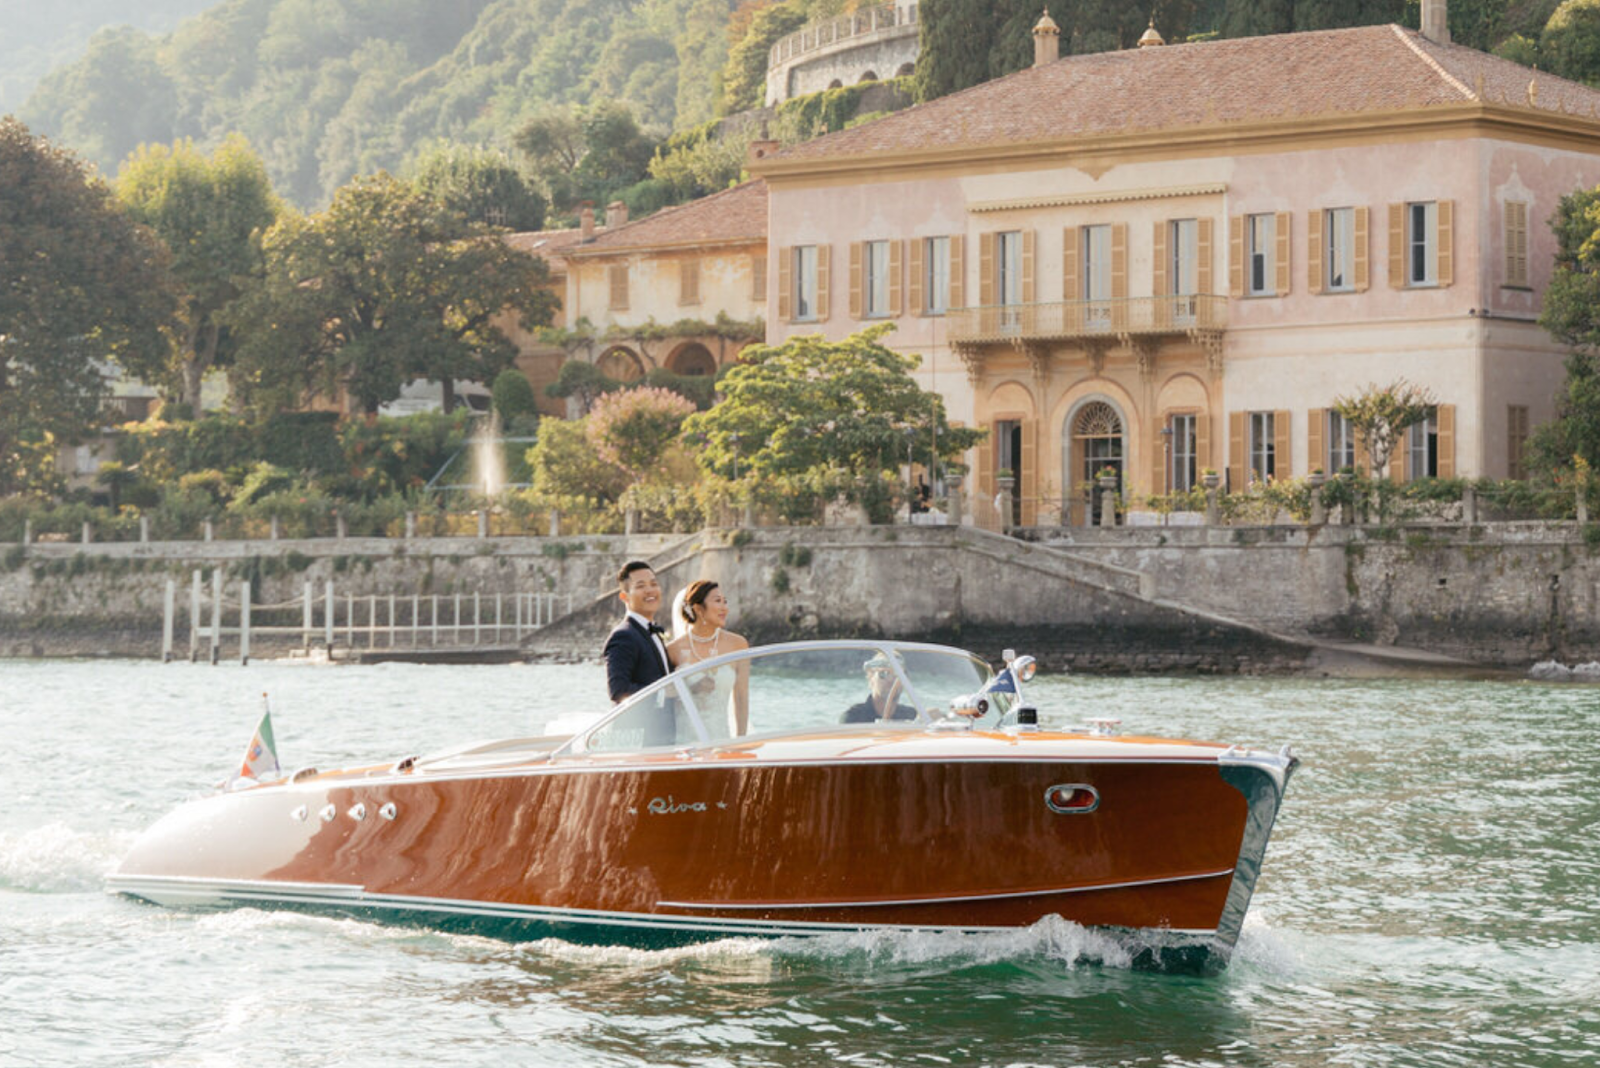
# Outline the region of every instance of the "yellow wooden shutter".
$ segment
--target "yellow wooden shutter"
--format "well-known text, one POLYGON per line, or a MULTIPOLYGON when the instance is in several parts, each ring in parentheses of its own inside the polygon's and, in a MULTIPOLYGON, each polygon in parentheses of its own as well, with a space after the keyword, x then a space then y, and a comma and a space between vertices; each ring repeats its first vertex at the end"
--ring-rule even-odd
POLYGON ((1080 259, 1080 230, 1076 227, 1068 227, 1063 230, 1063 301, 1077 301, 1083 299, 1083 291, 1079 281, 1080 259))
POLYGON ((1308 474, 1319 469, 1330 474, 1328 457, 1326 453, 1325 430, 1327 420, 1326 409, 1314 408, 1308 411, 1308 474))
POLYGON ((1022 496, 1021 509, 1023 526, 1032 526, 1036 522, 1038 489, 1037 436, 1037 419, 1023 419, 1021 423, 1021 451, 1018 490, 1022 496))
POLYGON ((1213 238, 1214 220, 1208 217, 1198 219, 1197 230, 1197 287, 1200 294, 1213 294, 1213 238))
POLYGON ((1021 301, 1025 304, 1033 304, 1036 300, 1035 273, 1035 231, 1031 230, 1021 231, 1021 301))
POLYGON ((1319 294, 1323 292, 1325 287, 1323 267, 1324 212, 1318 208, 1307 212, 1307 247, 1308 293, 1319 294))
POLYGON ((891 317, 899 317, 904 313, 903 256, 904 241, 896 239, 889 242, 888 268, 889 272, 888 299, 889 305, 888 312, 891 317))
POLYGON ((1273 426, 1274 432, 1274 480, 1282 480, 1292 477, 1291 440, 1291 413, 1287 410, 1276 410, 1274 414, 1273 426))
POLYGON ((1387 476, 1390 481, 1397 483, 1404 483, 1407 479, 1407 456, 1408 450, 1406 446, 1409 433, 1409 429, 1400 436, 1400 440, 1389 458, 1387 476))
POLYGON ((1389 285, 1397 289, 1406 287, 1405 264, 1405 205, 1401 203, 1390 203, 1388 207, 1389 253, 1389 285))
POLYGON ((1244 221, 1242 216, 1235 215, 1229 218, 1229 295, 1234 298, 1242 298, 1244 289, 1244 221))
POLYGON ((698 304, 700 300, 699 290, 700 272, 700 264, 698 260, 690 259, 680 260, 679 266, 680 278, 680 304, 689 305, 698 304))
POLYGON ((629 287, 628 268, 625 264, 608 267, 609 295, 609 307, 613 310, 626 310, 629 306, 629 287))
POLYGON ((992 503, 996 490, 995 481, 996 459, 999 446, 999 425, 992 420, 986 426, 988 434, 977 450, 979 456, 977 501, 975 506, 976 518, 980 523, 983 515, 992 515, 993 507, 992 503))
POLYGON ((919 316, 924 314, 926 307, 923 293, 924 251, 925 239, 919 237, 909 240, 909 301, 911 314, 919 316))
POLYGON ((966 307, 964 259, 964 234, 950 236, 949 307, 954 308, 966 307))
POLYGON ((986 232, 980 235, 979 280, 979 303, 983 306, 992 306, 997 302, 996 289, 995 255, 997 236, 995 232, 986 232))
POLYGON ((792 303, 793 289, 793 275, 792 271, 793 255, 793 247, 780 247, 778 251, 778 318, 785 322, 793 321, 792 303))
POLYGON ((829 287, 831 270, 831 245, 817 245, 816 249, 817 295, 817 321, 822 322, 828 320, 831 308, 829 287))
POLYGON ((1453 215, 1453 201, 1446 200, 1437 202, 1437 262, 1436 275, 1439 286, 1444 287, 1453 284, 1453 256, 1454 238, 1453 215))
POLYGON ((1437 474, 1439 478, 1456 478, 1456 413, 1454 405, 1437 405, 1436 415, 1437 421, 1437 474))
POLYGON ((1292 221, 1292 212, 1277 212, 1275 218, 1275 295, 1280 296, 1288 295, 1292 288, 1291 233, 1292 221))
MULTIPOLYGON (((1172 445, 1172 435, 1162 433, 1156 437, 1156 446, 1152 449, 1151 482, 1150 494, 1162 494, 1167 492, 1168 485, 1167 468, 1167 454, 1172 445)), ((1163 430, 1169 429, 1171 425, 1170 417, 1164 413, 1158 426, 1163 430)))
POLYGON ((859 320, 863 317, 863 258, 864 246, 862 242, 851 242, 849 246, 849 314, 852 319, 859 320))
POLYGON ((1215 468, 1211 445, 1211 417, 1208 412, 1199 412, 1195 419, 1197 469, 1215 468))
POLYGON ((1370 288, 1370 230, 1369 209, 1365 207, 1356 207, 1354 211, 1353 241, 1354 247, 1353 280, 1355 290, 1364 292, 1370 288))
POLYGON ((1528 286, 1527 257, 1527 203, 1507 200, 1503 205, 1503 231, 1505 252, 1504 271, 1504 284, 1510 286, 1528 286))
POLYGON ((1111 226, 1111 296, 1113 300, 1121 301, 1126 299, 1128 294, 1128 226, 1124 223, 1118 223, 1111 226))
POLYGON ((1235 411, 1228 414, 1229 428, 1228 485, 1230 492, 1240 492, 1245 488, 1247 471, 1245 430, 1246 426, 1246 412, 1235 411))
POLYGON ((1169 295, 1167 239, 1169 226, 1168 220, 1159 220, 1154 223, 1152 246, 1153 271, 1152 276, 1152 295, 1158 297, 1169 295))

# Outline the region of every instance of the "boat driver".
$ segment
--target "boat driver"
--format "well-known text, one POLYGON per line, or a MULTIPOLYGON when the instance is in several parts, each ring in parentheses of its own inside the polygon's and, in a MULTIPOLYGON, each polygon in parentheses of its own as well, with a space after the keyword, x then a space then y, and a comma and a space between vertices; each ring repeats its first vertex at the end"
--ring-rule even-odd
POLYGON ((881 652, 876 654, 863 665, 869 690, 867 699, 847 710, 841 719, 842 723, 870 723, 885 720, 916 720, 916 709, 899 701, 902 683, 890 662, 881 652))

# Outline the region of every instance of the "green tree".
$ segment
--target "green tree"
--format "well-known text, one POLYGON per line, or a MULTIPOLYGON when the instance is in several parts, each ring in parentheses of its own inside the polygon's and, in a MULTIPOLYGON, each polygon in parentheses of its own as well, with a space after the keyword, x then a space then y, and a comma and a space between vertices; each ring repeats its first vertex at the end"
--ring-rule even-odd
POLYGON ((1539 55, 1555 74, 1576 81, 1592 84, 1600 83, 1600 0, 1565 0, 1551 16, 1540 35, 1539 55))
POLYGON ((155 236, 122 213, 109 189, 68 152, 34 136, 20 121, 0 117, 0 495, 15 492, 50 459, 52 443, 71 440, 92 428, 103 404, 108 359, 135 375, 152 376, 159 369, 176 308, 166 253, 155 236))
POLYGON ((622 388, 622 383, 606 375, 593 364, 580 359, 570 359, 561 366, 555 381, 547 385, 545 391, 547 396, 559 399, 576 398, 580 412, 586 414, 600 397, 607 393, 622 388))
POLYGON ((703 470, 717 478, 741 482, 757 496, 774 501, 801 493, 844 497, 866 504, 876 519, 884 519, 892 475, 909 449, 920 458, 936 453, 943 459, 952 460, 982 439, 983 431, 950 428, 940 395, 920 388, 910 373, 918 364, 917 358, 898 354, 881 343, 890 326, 884 323, 833 343, 818 335, 794 336, 781 345, 750 347, 720 381, 725 400, 685 421, 684 434, 705 443, 697 458, 703 470))
POLYGON ((604 101, 586 108, 553 108, 544 110, 524 124, 515 137, 516 147, 526 155, 537 180, 543 185, 553 207, 569 212, 583 199, 604 203, 645 177, 659 144, 642 132, 629 106, 613 101, 604 101))
POLYGON ((302 402, 309 393, 346 390, 356 408, 372 415, 408 381, 419 377, 444 383, 448 410, 455 378, 489 381, 513 359, 516 349, 498 325, 513 313, 527 330, 549 324, 557 301, 543 288, 549 274, 543 262, 460 220, 391 177, 380 173, 345 186, 323 214, 282 220, 264 237, 265 278, 232 306, 228 320, 244 338, 230 378, 241 400, 260 411, 302 402))
POLYGON ((537 231, 544 227, 546 203, 542 195, 531 187, 509 157, 503 152, 440 141, 427 146, 411 159, 408 171, 413 188, 472 223, 518 231, 537 231))
POLYGON ((924 102, 973 86, 989 78, 989 56, 993 46, 995 13, 991 5, 983 0, 922 0, 919 10, 919 50, 913 86, 918 100, 924 102))
POLYGON ((1387 386, 1368 385, 1358 393, 1336 398, 1331 409, 1347 420, 1367 449, 1372 472, 1376 475, 1386 470, 1390 456, 1407 428, 1428 418, 1430 411, 1437 402, 1429 391, 1399 379, 1387 386))
POLYGON ((1600 351, 1600 188, 1577 191, 1562 198, 1550 223, 1558 241, 1553 275, 1545 295, 1540 324, 1571 350, 1566 361, 1566 378, 1556 400, 1556 419, 1536 429, 1529 441, 1530 462, 1536 471, 1553 472, 1579 454, 1592 466, 1600 462, 1600 363, 1595 354, 1600 351))
POLYGON ((522 417, 537 414, 536 398, 527 377, 518 369, 511 367, 501 372, 495 377, 491 389, 492 402, 504 425, 509 427, 522 417))
POLYGON ((155 232, 171 252, 173 273, 181 289, 181 321, 175 336, 175 373, 181 398, 192 414, 200 411, 202 375, 229 357, 229 339, 223 327, 222 311, 238 296, 242 280, 260 274, 260 237, 281 211, 262 162, 242 137, 234 134, 207 158, 187 140, 170 146, 143 146, 123 164, 115 184, 117 196, 131 216, 155 232))
POLYGON ((541 424, 537 442, 527 453, 533 484, 532 497, 539 506, 556 508, 569 513, 586 513, 611 507, 627 489, 631 480, 625 470, 601 458, 588 438, 586 419, 564 420, 549 419, 541 424))
POLYGON ((760 107, 765 103, 765 85, 770 49, 778 39, 801 28, 809 17, 802 5, 792 1, 758 9, 750 19, 743 35, 729 47, 727 62, 723 72, 722 114, 729 115, 760 107))

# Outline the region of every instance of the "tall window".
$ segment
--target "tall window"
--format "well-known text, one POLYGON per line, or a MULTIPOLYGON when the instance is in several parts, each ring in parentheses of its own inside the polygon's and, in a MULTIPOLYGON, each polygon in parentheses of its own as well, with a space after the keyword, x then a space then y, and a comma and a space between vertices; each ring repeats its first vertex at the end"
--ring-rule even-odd
POLYGON ((1354 429, 1348 419, 1331 409, 1327 414, 1328 424, 1327 440, 1328 444, 1327 472, 1331 474, 1347 468, 1354 468, 1356 464, 1356 453, 1354 429))
POLYGON ((1022 235, 1020 231, 1010 231, 997 234, 996 252, 998 263, 998 302, 1003 305, 1016 305, 1022 303, 1022 235))
POLYGON ((1169 275, 1172 295, 1186 296, 1196 294, 1198 290, 1198 221, 1194 219, 1180 219, 1171 221, 1169 238, 1170 256, 1169 275))
POLYGON ((614 265, 608 268, 609 294, 609 308, 613 310, 624 310, 629 308, 629 273, 627 265, 614 265))
POLYGON ((1353 208, 1336 208, 1325 211, 1325 290, 1330 292, 1351 291, 1355 288, 1354 271, 1355 247, 1355 212, 1353 208))
POLYGON ((889 315, 889 242, 885 240, 865 242, 862 257, 865 277, 863 281, 863 311, 866 318, 880 318, 889 315))
POLYGON ((1505 285, 1512 287, 1525 287, 1529 286, 1528 273, 1528 243, 1527 220, 1528 206, 1526 202, 1508 201, 1504 203, 1505 285))
POLYGON ((700 261, 691 259, 680 260, 680 304, 689 305, 700 303, 700 261))
POLYGON ((1529 431, 1528 407, 1519 405, 1510 405, 1508 409, 1508 477, 1515 479, 1522 479, 1526 477, 1526 469, 1524 460, 1525 446, 1529 431))
POLYGON ((1407 437, 1407 470, 1410 478, 1436 477, 1438 472, 1438 430, 1436 409, 1430 409, 1426 419, 1408 428, 1407 437))
POLYGON ((1423 286, 1436 284, 1438 202, 1418 202, 1406 204, 1406 280, 1408 285, 1423 286))
POLYGON ((1247 293, 1252 296, 1271 295, 1275 294, 1275 216, 1270 213, 1247 215, 1246 242, 1247 293))
POLYGON ((818 319, 817 294, 817 247, 812 245, 796 246, 793 250, 793 298, 794 318, 799 321, 810 321, 818 319))
POLYGON ((1169 489, 1174 492, 1186 492, 1192 489, 1196 483, 1197 450, 1196 417, 1193 413, 1173 414, 1169 419, 1170 441, 1169 489))
POLYGON ((1110 300, 1111 293, 1111 226, 1106 224, 1085 226, 1082 231, 1083 273, 1084 299, 1092 301, 1110 300))
POLYGON ((950 237, 924 238, 924 290, 925 313, 932 315, 942 315, 948 311, 950 296, 950 237))
POLYGON ((1248 423, 1249 430, 1248 453, 1250 468, 1257 479, 1264 481, 1274 478, 1276 473, 1275 418, 1272 411, 1250 412, 1248 423))

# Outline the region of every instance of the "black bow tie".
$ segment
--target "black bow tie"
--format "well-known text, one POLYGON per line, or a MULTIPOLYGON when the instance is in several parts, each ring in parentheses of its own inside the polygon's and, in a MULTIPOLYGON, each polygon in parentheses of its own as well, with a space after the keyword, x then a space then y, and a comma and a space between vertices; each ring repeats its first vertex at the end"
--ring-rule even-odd
POLYGON ((663 627, 653 621, 649 621, 646 625, 647 632, 653 635, 664 636, 666 632, 663 627))

